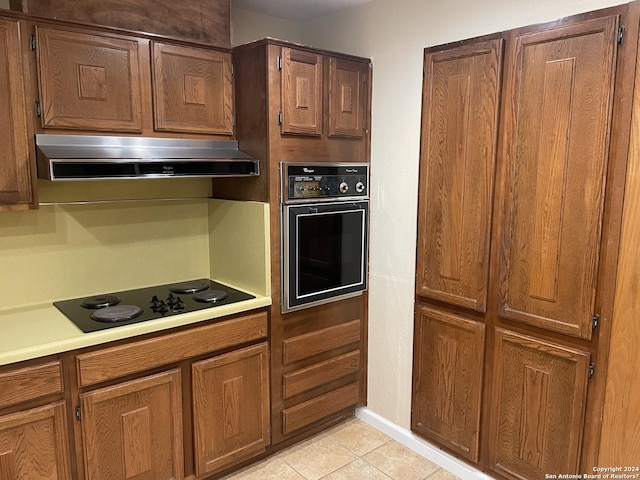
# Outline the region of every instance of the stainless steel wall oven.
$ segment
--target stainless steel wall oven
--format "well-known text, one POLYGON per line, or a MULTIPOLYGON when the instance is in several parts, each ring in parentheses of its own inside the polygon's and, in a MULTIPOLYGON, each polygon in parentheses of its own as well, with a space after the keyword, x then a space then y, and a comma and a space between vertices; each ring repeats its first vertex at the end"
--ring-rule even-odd
POLYGON ((368 255, 369 187, 369 168, 367 164, 333 164, 329 163, 313 164, 282 163, 282 209, 281 214, 282 236, 282 309, 283 313, 361 294, 367 287, 368 255))

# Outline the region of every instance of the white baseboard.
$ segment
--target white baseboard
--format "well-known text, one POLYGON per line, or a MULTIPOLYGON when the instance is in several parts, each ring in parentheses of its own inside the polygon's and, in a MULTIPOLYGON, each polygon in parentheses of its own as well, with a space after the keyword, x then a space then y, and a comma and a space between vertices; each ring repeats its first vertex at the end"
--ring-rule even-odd
POLYGON ((380 431, 428 460, 436 464, 464 480, 493 480, 489 476, 452 456, 433 445, 423 440, 408 430, 400 427, 396 425, 367 408, 360 408, 356 410, 356 417, 380 431))

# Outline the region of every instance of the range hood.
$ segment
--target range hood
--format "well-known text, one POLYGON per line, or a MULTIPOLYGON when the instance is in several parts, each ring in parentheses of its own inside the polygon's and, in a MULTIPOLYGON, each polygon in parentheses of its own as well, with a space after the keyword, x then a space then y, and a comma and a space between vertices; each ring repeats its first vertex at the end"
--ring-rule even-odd
POLYGON ((237 141, 223 141, 141 137, 95 136, 46 134, 37 134, 35 137, 38 178, 54 181, 155 178, 188 177, 242 177, 259 175, 259 161, 239 150, 237 141))

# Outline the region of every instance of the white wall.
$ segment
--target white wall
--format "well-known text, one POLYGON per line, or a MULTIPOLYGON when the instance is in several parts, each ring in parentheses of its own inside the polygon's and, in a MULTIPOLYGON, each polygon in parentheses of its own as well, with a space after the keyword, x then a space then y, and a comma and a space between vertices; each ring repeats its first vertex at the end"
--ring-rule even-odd
POLYGON ((622 3, 625 0, 400 0, 375 0, 369 4, 304 24, 304 42, 315 46, 373 58, 372 144, 371 263, 369 326, 369 407, 375 412, 402 427, 409 428, 410 419, 416 220, 423 49, 430 46, 544 21, 622 3))
POLYGON ((299 23, 279 18, 264 15, 240 9, 233 9, 232 14, 232 44, 235 46, 239 45, 267 37, 274 37, 300 43, 304 43, 304 31, 303 26, 299 23))

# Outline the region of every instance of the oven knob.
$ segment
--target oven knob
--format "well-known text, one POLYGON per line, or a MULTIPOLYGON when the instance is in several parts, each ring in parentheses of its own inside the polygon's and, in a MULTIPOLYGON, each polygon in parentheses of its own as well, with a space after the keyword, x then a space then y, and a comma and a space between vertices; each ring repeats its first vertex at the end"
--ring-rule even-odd
POLYGON ((344 194, 345 192, 346 194, 349 189, 349 187, 347 183, 343 181, 343 182, 340 183, 339 187, 339 191, 344 194))
POLYGON ((364 189, 365 191, 365 186, 363 182, 359 181, 358 181, 355 186, 355 189, 357 193, 363 193, 364 189))

